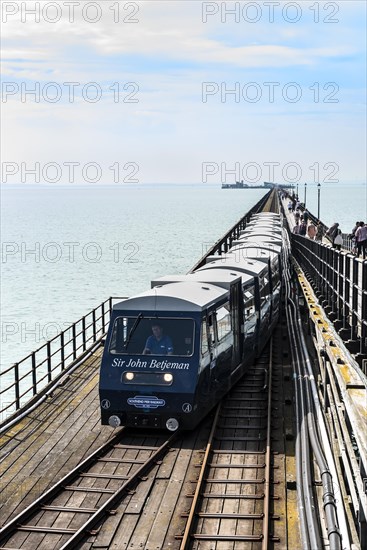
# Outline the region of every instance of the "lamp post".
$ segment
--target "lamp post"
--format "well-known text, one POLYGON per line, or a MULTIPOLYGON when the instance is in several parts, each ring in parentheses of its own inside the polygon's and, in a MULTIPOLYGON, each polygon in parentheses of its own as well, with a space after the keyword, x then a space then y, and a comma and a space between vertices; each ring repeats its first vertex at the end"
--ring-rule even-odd
POLYGON ((305 182, 304 197, 304 205, 306 209, 306 205, 307 189, 307 183, 305 182))
POLYGON ((296 191, 297 201, 298 199, 298 183, 297 181, 296 191))
POLYGON ((318 196, 318 220, 320 220, 320 196, 321 184, 319 183, 317 184, 318 196))

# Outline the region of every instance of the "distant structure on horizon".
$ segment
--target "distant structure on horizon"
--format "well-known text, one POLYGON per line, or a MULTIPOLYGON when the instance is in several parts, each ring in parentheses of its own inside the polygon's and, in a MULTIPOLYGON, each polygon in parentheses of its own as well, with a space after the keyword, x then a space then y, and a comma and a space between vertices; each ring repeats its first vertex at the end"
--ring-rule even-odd
POLYGON ((263 185, 251 185, 246 183, 245 184, 243 180, 239 181, 236 181, 235 184, 229 184, 223 183, 222 185, 222 189, 271 189, 277 187, 275 188, 293 189, 295 186, 291 184, 283 184, 268 182, 264 182, 263 185))

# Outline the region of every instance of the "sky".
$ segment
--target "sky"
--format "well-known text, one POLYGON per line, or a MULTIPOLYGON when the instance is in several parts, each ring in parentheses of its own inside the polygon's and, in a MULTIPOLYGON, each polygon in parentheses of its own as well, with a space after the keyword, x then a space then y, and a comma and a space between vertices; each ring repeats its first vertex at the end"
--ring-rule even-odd
POLYGON ((220 2, 153 0, 142 2, 107 1, 91 2, 85 0, 42 2, 2 2, 2 82, 1 123, 2 183, 90 184, 137 183, 230 183, 240 179, 256 185, 265 181, 323 183, 366 183, 366 5, 365 1, 311 2, 306 1, 220 2))

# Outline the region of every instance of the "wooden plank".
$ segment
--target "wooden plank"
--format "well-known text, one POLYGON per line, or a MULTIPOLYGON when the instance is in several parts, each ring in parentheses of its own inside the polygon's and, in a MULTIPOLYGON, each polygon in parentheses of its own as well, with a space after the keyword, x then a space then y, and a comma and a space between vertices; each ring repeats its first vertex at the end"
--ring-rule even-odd
MULTIPOLYGON (((3 503, 1 520, 3 524, 9 518, 23 509, 35 498, 57 479, 59 479, 85 456, 111 436, 112 429, 99 426, 99 410, 97 384, 98 378, 95 367, 99 361, 99 357, 94 357, 88 366, 83 368, 83 376, 76 376, 69 379, 71 392, 65 392, 65 387, 61 388, 58 395, 54 397, 52 401, 41 405, 40 417, 45 419, 45 423, 28 420, 27 429, 14 430, 23 439, 2 463, 6 468, 2 481, 0 496, 3 503), (89 425, 93 424, 93 428, 99 427, 98 432, 90 432, 89 425), (84 437, 80 438, 80 433, 85 433, 84 437), (70 401, 70 395, 76 395, 70 401), (80 388, 81 381, 85 387, 80 388), (89 380, 91 372, 94 376, 89 380)), ((2 450, 3 454, 7 452, 5 444, 2 450)))

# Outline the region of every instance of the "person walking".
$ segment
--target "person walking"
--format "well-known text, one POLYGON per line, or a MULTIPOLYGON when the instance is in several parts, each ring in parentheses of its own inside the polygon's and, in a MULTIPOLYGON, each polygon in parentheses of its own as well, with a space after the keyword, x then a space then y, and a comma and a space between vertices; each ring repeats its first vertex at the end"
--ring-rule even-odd
POLYGON ((308 223, 309 215, 308 210, 306 209, 303 211, 302 218, 305 222, 306 224, 308 223))
POLYGON ((363 223, 365 222, 360 222, 360 224, 355 233, 356 242, 357 250, 357 256, 358 258, 362 252, 363 255, 363 259, 366 259, 367 247, 367 226, 363 223))
POLYGON ((322 241, 322 240, 324 233, 323 227, 321 223, 322 222, 318 222, 317 224, 315 240, 318 241, 322 241))
POLYGON ((356 239, 355 235, 356 231, 359 227, 361 222, 357 221, 350 234, 349 237, 351 240, 351 252, 354 254, 358 253, 357 252, 356 239))
POLYGON ((299 234, 300 232, 300 226, 298 220, 296 220, 296 223, 292 230, 293 234, 299 234))
POLYGON ((316 233, 316 229, 315 225, 311 223, 308 227, 307 230, 307 237, 312 240, 316 239, 315 238, 316 233))
POLYGON ((299 232, 300 235, 305 236, 306 236, 307 228, 307 224, 303 221, 305 220, 303 220, 300 225, 299 232))
POLYGON ((340 229, 338 229, 337 234, 334 239, 334 245, 337 250, 341 250, 341 246, 343 245, 343 240, 342 233, 340 229))
POLYGON ((336 236, 338 231, 339 223, 335 223, 326 231, 325 235, 330 241, 332 244, 333 246, 334 244, 334 240, 336 236))

